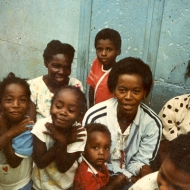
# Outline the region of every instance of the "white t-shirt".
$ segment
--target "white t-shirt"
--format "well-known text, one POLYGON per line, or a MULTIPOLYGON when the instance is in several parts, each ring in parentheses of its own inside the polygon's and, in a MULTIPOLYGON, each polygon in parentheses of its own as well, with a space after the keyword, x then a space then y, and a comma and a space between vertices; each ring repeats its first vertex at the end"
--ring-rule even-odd
MULTIPOLYGON (((20 155, 19 156, 23 158, 23 159, 18 167, 14 168, 11 168, 9 164, 7 163, 5 155, 2 149, 0 152, 0 190, 17 190, 23 187, 29 182, 31 178, 32 164, 32 160, 31 156, 28 157, 20 155)), ((18 154, 17 155, 18 157, 18 154)))
POLYGON ((134 185, 129 188, 129 190, 159 190, 157 180, 158 171, 153 173, 152 173, 145 176, 137 181, 134 185))
MULTIPOLYGON (((76 160, 68 171, 64 173, 60 173, 57 168, 55 162, 53 162, 43 169, 39 169, 35 164, 32 174, 33 186, 36 190, 48 190, 46 189, 61 190, 59 189, 65 190, 71 187, 73 183, 74 179, 75 173, 78 167, 78 164, 76 160)), ((44 134, 43 131, 47 131, 47 128, 45 127, 45 123, 50 122, 48 123, 52 123, 51 117, 47 117, 49 118, 45 118, 38 120, 33 129, 31 132, 43 142, 46 144, 47 150, 52 147, 55 141, 54 140, 51 136, 44 134)), ((72 153, 80 151, 84 151, 85 144, 86 142, 86 137, 85 135, 84 140, 84 141, 72 143, 67 146, 67 151, 68 153, 72 153)), ((82 134, 86 134, 86 130, 80 133, 82 134)))

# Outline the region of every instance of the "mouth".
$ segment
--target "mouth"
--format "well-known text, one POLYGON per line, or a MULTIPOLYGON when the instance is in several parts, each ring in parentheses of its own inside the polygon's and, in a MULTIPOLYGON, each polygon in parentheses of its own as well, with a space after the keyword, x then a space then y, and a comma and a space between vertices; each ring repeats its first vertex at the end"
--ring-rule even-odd
POLYGON ((21 115, 23 113, 21 112, 11 112, 10 111, 11 115, 18 116, 16 115, 21 115))
POLYGON ((125 109, 123 110, 130 110, 134 107, 133 106, 132 104, 124 104, 121 106, 125 109))

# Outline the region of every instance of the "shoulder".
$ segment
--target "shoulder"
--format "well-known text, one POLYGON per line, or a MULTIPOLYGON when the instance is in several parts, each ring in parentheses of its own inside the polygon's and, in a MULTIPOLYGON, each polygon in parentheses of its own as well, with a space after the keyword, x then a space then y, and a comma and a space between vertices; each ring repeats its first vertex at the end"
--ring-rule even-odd
POLYGON ((34 84, 40 82, 44 81, 43 80, 42 77, 44 76, 42 76, 32 79, 28 80, 29 85, 30 84, 34 84))
POLYGON ((162 128, 162 124, 161 120, 158 115, 159 114, 156 114, 153 110, 143 103, 140 104, 141 112, 141 121, 142 119, 148 123, 156 123, 156 125, 162 128))
POLYGON ((43 118, 38 120, 34 125, 33 130, 32 128, 32 133, 35 133, 33 132, 38 131, 47 130, 45 126, 45 125, 47 122, 51 122, 51 117, 46 117, 48 118, 43 118))
POLYGON ((94 122, 98 119, 102 119, 100 118, 108 116, 107 115, 107 108, 110 102, 110 98, 109 100, 107 100, 103 102, 101 102, 95 105, 88 110, 85 115, 83 121, 83 126, 89 123, 93 123, 94 122))

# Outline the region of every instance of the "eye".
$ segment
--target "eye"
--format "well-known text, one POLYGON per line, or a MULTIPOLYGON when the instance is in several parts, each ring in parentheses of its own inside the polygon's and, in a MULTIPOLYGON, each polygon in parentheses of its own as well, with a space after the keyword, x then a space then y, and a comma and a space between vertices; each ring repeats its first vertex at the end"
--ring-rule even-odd
POLYGON ((27 98, 21 98, 20 101, 22 102, 26 102, 27 100, 27 98))
POLYGON ((105 150, 110 150, 110 147, 105 147, 105 150))
POLYGON ((137 89, 136 89, 132 89, 132 92, 135 94, 137 94, 141 91, 137 89))
POLYGON ((61 105, 60 104, 56 104, 55 106, 57 109, 61 109, 61 105))
POLYGON ((60 68, 61 66, 57 64, 52 64, 52 67, 56 68, 60 68))
POLYGON ((3 100, 6 102, 11 102, 13 99, 10 97, 8 97, 3 100))
POLYGON ((98 150, 98 146, 93 146, 93 149, 98 150))
POLYGON ((103 49, 98 47, 96 50, 97 52, 101 52, 102 50, 103 49))
POLYGON ((107 50, 109 53, 112 49, 111 48, 107 48, 107 50))
POLYGON ((124 88, 120 88, 117 90, 121 93, 125 93, 126 90, 124 88))

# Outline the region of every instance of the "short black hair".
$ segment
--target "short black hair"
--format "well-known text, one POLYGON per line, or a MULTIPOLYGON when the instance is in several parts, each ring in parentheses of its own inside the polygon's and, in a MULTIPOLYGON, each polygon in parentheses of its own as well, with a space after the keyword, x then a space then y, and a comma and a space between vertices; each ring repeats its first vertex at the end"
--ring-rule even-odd
POLYGON ((188 134, 181 134, 176 138, 169 144, 169 150, 168 155, 171 161, 176 168, 185 173, 190 173, 190 132, 186 133, 188 134))
POLYGON ((129 75, 133 74, 137 74, 138 75, 142 78, 142 82, 144 90, 146 90, 146 98, 150 92, 153 82, 152 72, 151 71, 149 65, 145 64, 141 59, 132 57, 128 57, 123 59, 122 59, 115 64, 114 65, 111 70, 109 75, 107 85, 108 83, 108 87, 111 93, 113 93, 116 88, 119 76, 125 74, 129 74, 129 75))
POLYGON ((67 86, 64 86, 60 88, 58 89, 60 90, 57 90, 52 98, 51 102, 51 106, 52 105, 55 99, 61 90, 62 91, 66 89, 69 89, 73 91, 75 93, 78 100, 80 112, 80 116, 84 116, 85 112, 86 114, 87 108, 87 100, 84 93, 80 90, 80 88, 73 86, 69 85, 65 85, 67 86))
POLYGON ((106 29, 103 29, 96 34, 95 39, 94 45, 95 47, 96 48, 98 41, 102 39, 104 40, 108 39, 114 43, 116 50, 120 50, 121 48, 121 37, 120 35, 116 30, 108 28, 104 28, 106 29))
POLYGON ((12 72, 11 72, 6 76, 8 77, 3 78, 3 79, 0 83, 0 100, 1 102, 3 97, 7 86, 13 84, 18 84, 20 85, 25 89, 28 101, 30 101, 30 97, 31 93, 29 85, 27 82, 27 79, 23 78, 16 77, 14 73, 12 72))
POLYGON ((110 141, 111 139, 111 134, 109 130, 105 125, 98 123, 92 123, 85 125, 85 126, 87 133, 87 137, 89 133, 90 134, 94 132, 100 132, 108 134, 110 137, 110 141))
POLYGON ((74 47, 69 44, 65 43, 62 43, 58 40, 53 40, 48 43, 46 48, 45 49, 43 54, 44 62, 47 63, 51 61, 54 55, 61 54, 67 55, 69 59, 70 62, 72 63, 74 56, 75 51, 74 47))

